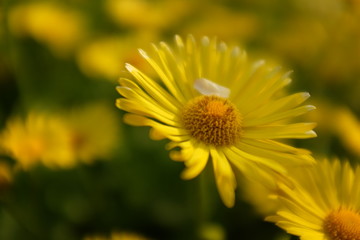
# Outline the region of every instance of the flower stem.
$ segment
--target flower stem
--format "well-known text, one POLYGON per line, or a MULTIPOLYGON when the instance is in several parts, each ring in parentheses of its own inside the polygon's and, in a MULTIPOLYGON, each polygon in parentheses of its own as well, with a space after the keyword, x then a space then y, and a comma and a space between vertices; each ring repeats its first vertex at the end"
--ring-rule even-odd
POLYGON ((213 209, 212 210, 213 207, 209 190, 210 188, 211 178, 211 169, 210 167, 206 167, 202 173, 200 174, 198 182, 198 198, 197 207, 198 205, 197 212, 197 229, 198 239, 202 239, 202 231, 204 228, 210 221, 213 209))

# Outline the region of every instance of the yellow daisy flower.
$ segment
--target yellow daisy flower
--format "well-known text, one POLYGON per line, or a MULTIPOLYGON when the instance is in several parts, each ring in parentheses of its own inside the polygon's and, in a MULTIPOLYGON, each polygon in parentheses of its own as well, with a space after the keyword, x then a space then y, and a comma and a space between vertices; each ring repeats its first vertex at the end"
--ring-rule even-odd
POLYGON ((255 173, 255 166, 283 173, 287 170, 282 165, 290 163, 308 163, 314 161, 308 151, 292 147, 274 140, 288 138, 310 138, 316 136, 313 123, 287 123, 289 119, 314 109, 312 105, 298 106, 309 97, 309 93, 299 93, 284 97, 281 90, 291 82, 287 73, 262 61, 252 62, 247 60, 246 53, 238 48, 228 48, 226 44, 204 37, 199 44, 190 34, 185 43, 178 35, 175 39, 176 46, 173 50, 164 42, 154 46, 150 53, 140 50, 141 54, 153 68, 160 78, 161 84, 150 78, 130 64, 126 64, 126 68, 136 80, 120 79, 117 90, 124 97, 117 100, 117 106, 130 113, 124 116, 125 122, 137 126, 152 126, 150 136, 154 139, 168 138, 172 141, 166 147, 172 150, 169 155, 173 160, 185 162, 186 168, 181 178, 191 179, 199 175, 207 164, 208 160, 212 160, 217 187, 224 204, 230 208, 234 205, 236 182, 233 167, 249 174, 255 173))
POLYGON ((293 188, 283 185, 280 186, 282 193, 279 199, 282 206, 281 210, 278 211, 276 216, 268 217, 267 220, 274 222, 289 233, 299 236, 303 240, 360 240, 360 187, 358 183, 360 182, 360 167, 352 168, 348 162, 332 161, 323 160, 313 167, 304 170, 295 174, 296 183, 293 188))
POLYGON ((157 1, 155 5, 154 2, 146 0, 106 0, 104 3, 105 10, 111 19, 116 23, 123 27, 130 27, 134 29, 138 29, 154 31, 169 28, 180 22, 191 12, 192 2, 190 1, 177 0, 165 1, 157 1))
MULTIPOLYGON (((122 37, 118 36, 106 36, 96 39, 92 39, 89 43, 82 44, 77 53, 77 62, 82 72, 90 77, 98 78, 102 78, 113 81, 119 76, 121 69, 120 67, 126 62, 130 62, 137 66, 141 66, 142 70, 149 66, 143 58, 142 58, 134 51, 138 46, 148 42, 156 38, 156 36, 152 34, 143 33, 140 33, 122 37)), ((146 69, 147 74, 150 71, 146 69)))
POLYGON ((35 165, 41 162, 48 167, 72 167, 75 163, 68 139, 69 137, 69 132, 63 121, 58 117, 33 111, 29 113, 25 119, 18 116, 13 118, 8 121, 6 127, 0 135, 0 152, 7 154, 15 159, 20 167, 25 170, 28 170, 35 165))
POLYGON ((30 36, 49 47, 56 56, 62 57, 71 52, 79 43, 82 39, 85 33, 84 28, 85 30, 84 18, 80 13, 63 5, 48 1, 27 2, 29 3, 17 5, 10 9, 7 22, 8 22, 10 32, 17 36, 30 36))

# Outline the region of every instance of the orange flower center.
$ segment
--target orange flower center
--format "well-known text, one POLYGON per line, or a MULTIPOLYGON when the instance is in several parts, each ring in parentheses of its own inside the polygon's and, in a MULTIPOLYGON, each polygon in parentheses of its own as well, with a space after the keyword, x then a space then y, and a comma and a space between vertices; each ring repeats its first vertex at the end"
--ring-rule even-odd
POLYGON ((324 225, 324 229, 330 240, 360 240, 360 215, 353 211, 341 209, 332 212, 325 218, 324 225))
POLYGON ((228 100, 227 99, 212 95, 213 96, 200 96, 190 101, 184 108, 182 113, 182 117, 185 129, 189 131, 192 137, 208 145, 221 146, 227 146, 236 143, 240 138, 242 130, 241 123, 242 125, 242 119, 240 114, 235 105, 228 100))

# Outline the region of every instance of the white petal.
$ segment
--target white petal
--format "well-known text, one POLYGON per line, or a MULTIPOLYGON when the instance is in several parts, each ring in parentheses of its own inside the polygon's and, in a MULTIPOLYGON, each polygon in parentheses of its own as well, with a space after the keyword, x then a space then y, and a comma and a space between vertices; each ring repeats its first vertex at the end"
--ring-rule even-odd
POLYGON ((228 98, 230 94, 230 89, 217 84, 207 79, 203 78, 198 78, 200 79, 195 80, 194 84, 194 88, 200 93, 204 95, 214 95, 225 98, 228 98))

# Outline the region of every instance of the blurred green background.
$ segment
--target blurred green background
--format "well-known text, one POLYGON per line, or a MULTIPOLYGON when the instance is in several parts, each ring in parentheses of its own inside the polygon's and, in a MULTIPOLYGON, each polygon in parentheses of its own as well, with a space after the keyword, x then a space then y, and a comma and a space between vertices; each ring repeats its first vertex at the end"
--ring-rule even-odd
POLYGON ((115 99, 119 96, 114 89, 119 76, 128 76, 124 68, 124 63, 129 62, 155 78, 152 71, 136 52, 138 48, 147 49, 150 42, 167 41, 172 43, 174 35, 215 36, 220 40, 243 47, 253 59, 265 58, 293 71, 291 91, 308 91, 312 96, 310 102, 317 106, 317 110, 306 116, 308 121, 318 121, 318 138, 304 141, 294 141, 293 145, 310 149, 316 157, 337 156, 356 162, 360 159, 360 100, 360 0, 214 0, 210 1, 174 0, 2 0, 0 11, 0 131, 0 239, 9 240, 17 239, 75 240, 94 235, 107 236, 114 232, 133 232, 150 239, 199 239, 210 240, 233 239, 294 239, 272 224, 263 221, 264 213, 261 209, 267 207, 267 201, 259 203, 240 187, 238 200, 234 209, 227 209, 221 202, 210 174, 205 173, 192 181, 182 181, 179 176, 183 168, 182 164, 170 161, 164 146, 167 141, 157 142, 148 139, 148 129, 129 127, 121 122, 123 112, 115 108, 115 99))

